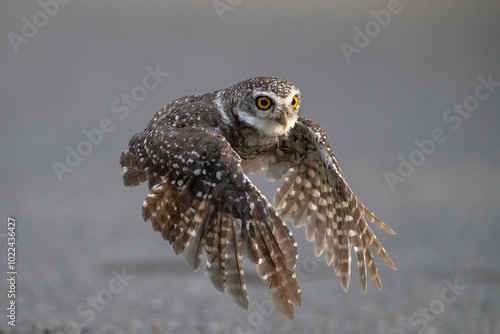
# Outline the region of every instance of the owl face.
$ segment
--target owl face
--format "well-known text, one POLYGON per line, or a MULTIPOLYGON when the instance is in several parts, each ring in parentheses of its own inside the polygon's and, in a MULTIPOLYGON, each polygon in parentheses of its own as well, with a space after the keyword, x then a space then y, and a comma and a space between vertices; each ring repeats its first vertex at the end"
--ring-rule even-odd
POLYGON ((298 112, 300 105, 300 91, 288 81, 273 77, 258 77, 247 80, 235 85, 240 91, 241 96, 233 111, 239 120, 255 128, 264 135, 270 137, 279 137, 287 134, 294 126, 298 116, 298 112))

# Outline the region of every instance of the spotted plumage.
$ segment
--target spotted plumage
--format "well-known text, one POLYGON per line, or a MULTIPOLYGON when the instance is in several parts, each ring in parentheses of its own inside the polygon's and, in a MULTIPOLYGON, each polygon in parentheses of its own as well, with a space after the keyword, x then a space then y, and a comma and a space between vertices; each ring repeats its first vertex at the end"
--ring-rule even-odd
POLYGON ((301 95, 299 90, 286 80, 272 77, 257 77, 236 84, 226 89, 205 94, 182 97, 172 102, 157 112, 144 131, 133 136, 129 143, 129 149, 122 152, 120 160, 125 185, 133 187, 148 180, 150 191, 143 204, 142 213, 145 221, 150 220, 153 226, 173 247, 176 254, 183 254, 192 269, 197 270, 201 263, 203 250, 206 254, 206 273, 218 290, 228 292, 236 304, 245 309, 249 308, 242 261, 243 255, 255 263, 260 277, 267 284, 272 298, 278 310, 288 319, 294 319, 294 306, 301 306, 301 294, 298 281, 294 270, 298 255, 296 241, 284 221, 292 221, 296 227, 305 226, 307 239, 314 241, 316 256, 324 253, 327 264, 332 265, 346 292, 349 285, 352 247, 356 255, 362 288, 366 290, 367 268, 374 283, 381 289, 382 285, 371 252, 377 254, 391 269, 395 266, 367 224, 363 216, 388 233, 395 233, 360 203, 343 178, 324 131, 319 125, 311 120, 298 116, 301 95), (277 190, 273 207, 246 176, 265 169, 268 180, 276 180, 288 173, 283 185, 277 190))

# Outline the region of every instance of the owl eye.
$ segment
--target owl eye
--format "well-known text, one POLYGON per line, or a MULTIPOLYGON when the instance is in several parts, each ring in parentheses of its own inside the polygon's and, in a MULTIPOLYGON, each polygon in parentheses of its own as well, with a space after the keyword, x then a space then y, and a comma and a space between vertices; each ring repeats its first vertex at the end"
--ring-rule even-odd
POLYGON ((259 96, 261 97, 257 97, 256 102, 257 107, 262 110, 266 110, 270 108, 272 104, 272 102, 270 98, 265 96, 259 96))
POLYGON ((298 106, 299 100, 298 96, 294 96, 292 100, 291 105, 294 109, 298 106))

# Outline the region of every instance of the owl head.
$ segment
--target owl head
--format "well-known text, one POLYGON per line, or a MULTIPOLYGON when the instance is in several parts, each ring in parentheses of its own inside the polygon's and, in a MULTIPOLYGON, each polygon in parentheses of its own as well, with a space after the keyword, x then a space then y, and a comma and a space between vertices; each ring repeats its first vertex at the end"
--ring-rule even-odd
POLYGON ((236 84, 228 89, 232 91, 232 95, 237 97, 232 107, 234 116, 244 123, 255 128, 264 135, 270 137, 277 137, 285 135, 293 128, 297 119, 301 95, 299 90, 292 84, 286 80, 274 77, 255 77, 236 84))

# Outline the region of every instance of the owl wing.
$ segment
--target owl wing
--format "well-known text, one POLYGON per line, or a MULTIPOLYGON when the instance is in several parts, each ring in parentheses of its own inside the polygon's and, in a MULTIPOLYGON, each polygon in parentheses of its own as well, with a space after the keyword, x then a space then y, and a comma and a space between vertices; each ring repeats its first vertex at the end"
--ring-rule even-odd
POLYGON ((289 136, 277 146, 263 155, 251 160, 244 161, 244 170, 250 174, 265 169, 268 180, 277 180, 290 171, 283 184, 278 190, 274 199, 274 206, 284 220, 292 221, 297 228, 304 225, 307 239, 314 242, 315 252, 318 257, 324 252, 327 264, 332 265, 336 275, 340 277, 343 288, 347 291, 349 286, 351 265, 351 245, 356 254, 360 279, 363 291, 366 291, 366 268, 368 267, 372 280, 380 290, 382 286, 371 252, 375 252, 391 269, 396 269, 394 264, 364 219, 363 214, 375 225, 390 234, 396 234, 362 204, 356 197, 341 174, 339 165, 331 149, 324 130, 320 125, 311 120, 300 117, 289 136))
POLYGON ((277 308, 286 318, 294 319, 294 306, 301 306, 301 296, 298 281, 294 272, 297 256, 297 245, 289 229, 272 206, 246 176, 242 170, 240 158, 223 136, 212 130, 192 127, 175 128, 158 126, 135 135, 129 143, 129 151, 122 151, 120 163, 123 168, 123 179, 126 186, 134 186, 149 179, 150 192, 143 203, 142 212, 145 221, 150 220, 155 231, 159 231, 172 246, 176 254, 182 254, 192 269, 197 270, 200 264, 202 251, 207 253, 206 273, 218 291, 227 291, 235 303, 245 309, 249 308, 242 262, 243 254, 256 264, 259 275, 269 288, 270 294, 277 308))

